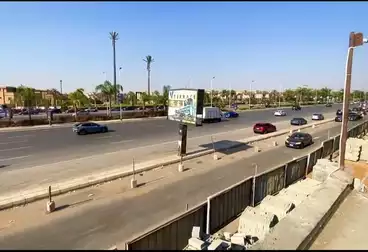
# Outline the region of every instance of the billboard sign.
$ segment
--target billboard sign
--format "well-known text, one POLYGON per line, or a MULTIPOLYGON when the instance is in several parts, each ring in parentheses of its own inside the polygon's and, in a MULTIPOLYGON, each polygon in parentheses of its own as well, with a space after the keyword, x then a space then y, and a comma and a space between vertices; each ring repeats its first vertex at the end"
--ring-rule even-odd
POLYGON ((203 107, 204 99, 204 89, 170 89, 169 92, 169 97, 168 118, 169 120, 178 121, 182 123, 200 125, 202 122, 203 107))

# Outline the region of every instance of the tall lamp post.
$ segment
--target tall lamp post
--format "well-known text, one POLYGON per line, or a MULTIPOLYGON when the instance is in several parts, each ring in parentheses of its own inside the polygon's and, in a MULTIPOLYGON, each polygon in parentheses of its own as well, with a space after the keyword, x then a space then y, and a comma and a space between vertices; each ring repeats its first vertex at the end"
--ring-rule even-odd
POLYGON ((352 68, 353 60, 354 48, 363 45, 363 43, 368 43, 368 39, 364 39, 362 33, 357 33, 351 32, 349 38, 349 45, 347 59, 346 63, 345 78, 344 92, 343 101, 343 107, 342 122, 340 138, 339 164, 339 168, 344 171, 345 166, 345 162, 346 142, 348 137, 347 133, 349 106, 349 100, 351 88, 351 80, 352 68))
POLYGON ((210 83, 210 87, 211 91, 210 98, 211 108, 213 105, 213 81, 215 78, 216 77, 212 77, 210 83))
POLYGON ((249 99, 249 109, 251 109, 251 104, 252 90, 252 84, 256 81, 252 80, 250 84, 250 88, 249 99))

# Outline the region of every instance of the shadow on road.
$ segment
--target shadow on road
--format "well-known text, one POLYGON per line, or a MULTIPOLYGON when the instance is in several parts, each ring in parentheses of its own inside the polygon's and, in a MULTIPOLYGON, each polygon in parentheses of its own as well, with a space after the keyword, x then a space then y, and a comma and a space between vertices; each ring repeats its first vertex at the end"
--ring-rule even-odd
POLYGON ((191 153, 187 153, 189 154, 193 154, 207 150, 213 149, 213 144, 217 153, 218 152, 222 154, 229 155, 252 148, 252 146, 250 146, 247 144, 241 142, 228 140, 222 140, 220 141, 214 142, 214 144, 210 143, 201 145, 199 146, 206 149, 205 150, 195 151, 191 153), (218 150, 221 149, 223 150, 218 150))
POLYGON ((1 168, 5 168, 11 165, 0 165, 0 170, 1 168))

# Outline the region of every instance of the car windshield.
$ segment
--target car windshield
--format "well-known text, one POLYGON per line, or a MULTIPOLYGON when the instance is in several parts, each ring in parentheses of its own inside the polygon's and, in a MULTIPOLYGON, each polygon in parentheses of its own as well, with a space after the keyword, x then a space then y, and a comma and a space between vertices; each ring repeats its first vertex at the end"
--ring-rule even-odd
POLYGON ((304 134, 296 133, 292 135, 291 136, 290 138, 298 140, 301 140, 305 138, 305 135, 304 134))
POLYGON ((301 118, 293 118, 292 121, 300 121, 304 119, 301 118))
POLYGON ((77 127, 81 125, 81 123, 78 123, 74 124, 74 127, 77 127))
POLYGON ((254 126, 259 127, 263 127, 267 125, 264 123, 258 123, 254 126))
POLYGON ((312 115, 314 116, 319 116, 321 115, 316 113, 314 114, 312 115))

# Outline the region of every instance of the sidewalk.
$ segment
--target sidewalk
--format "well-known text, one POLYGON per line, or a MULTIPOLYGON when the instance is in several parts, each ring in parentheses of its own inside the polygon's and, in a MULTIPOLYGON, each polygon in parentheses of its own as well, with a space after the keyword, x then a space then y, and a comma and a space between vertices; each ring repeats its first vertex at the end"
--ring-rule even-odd
POLYGON ((368 198, 367 194, 364 195, 356 191, 352 191, 343 202, 319 235, 310 248, 310 250, 364 250, 368 249, 367 233, 368 221, 367 215, 368 211, 368 198))

